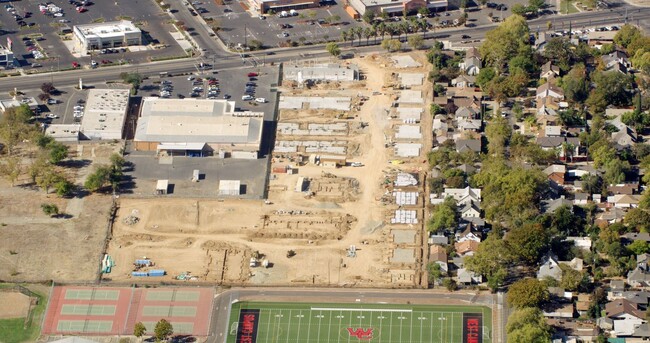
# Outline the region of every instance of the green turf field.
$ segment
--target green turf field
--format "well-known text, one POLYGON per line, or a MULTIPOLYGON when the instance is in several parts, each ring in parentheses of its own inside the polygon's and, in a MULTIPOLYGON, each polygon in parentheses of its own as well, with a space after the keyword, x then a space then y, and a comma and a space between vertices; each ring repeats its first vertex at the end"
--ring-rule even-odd
POLYGON ((247 302, 237 302, 232 305, 227 343, 253 342, 262 343, 284 342, 289 343, 306 343, 357 342, 361 341, 393 343, 450 342, 463 343, 463 313, 472 313, 482 315, 482 339, 477 342, 491 343, 491 312, 489 308, 477 306, 432 306, 410 305, 369 304, 282 303, 247 302), (242 339, 242 330, 251 324, 242 319, 250 311, 257 313, 256 341, 242 339))

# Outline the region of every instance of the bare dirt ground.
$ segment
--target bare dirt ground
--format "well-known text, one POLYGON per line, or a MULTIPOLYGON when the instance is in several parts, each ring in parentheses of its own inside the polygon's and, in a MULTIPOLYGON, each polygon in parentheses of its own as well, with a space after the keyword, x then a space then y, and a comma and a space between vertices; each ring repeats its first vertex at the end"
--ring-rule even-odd
MULTIPOLYGON (((0 280, 12 282, 18 281, 35 282, 48 280, 61 281, 91 281, 96 278, 101 250, 106 237, 107 216, 111 206, 111 197, 106 195, 89 195, 67 199, 56 196, 52 191, 48 194, 32 185, 27 175, 21 175, 13 188, 5 179, 0 180, 0 280), (44 214, 40 207, 42 203, 55 204, 65 216, 52 218, 44 214)), ((71 159, 79 162, 77 168, 65 168, 76 185, 82 185, 86 175, 91 172, 94 164, 108 162, 108 156, 120 149, 116 143, 93 143, 70 147, 71 159)))
POLYGON ((19 292, 13 291, 0 291, 0 302, 3 306, 0 306, 0 319, 19 318, 23 318, 28 316, 31 301, 30 297, 19 292))
MULTIPOLYGON (((322 85, 310 90, 283 89, 285 95, 292 92, 305 96, 362 96, 367 98, 361 106, 344 117, 353 119, 337 119, 338 114, 325 111, 321 113, 312 110, 280 112, 280 121, 288 120, 301 123, 349 123, 350 131, 346 137, 329 137, 348 141, 348 160, 363 163, 363 167, 347 167, 328 169, 312 164, 299 164, 294 157, 274 158, 272 167, 292 165, 298 173, 271 175, 268 202, 240 200, 212 201, 185 199, 163 199, 157 200, 121 199, 108 252, 117 263, 107 279, 132 282, 137 279, 131 276, 136 258, 148 257, 157 265, 151 268, 167 270, 168 276, 147 279, 169 281, 179 274, 190 274, 202 281, 232 284, 364 286, 371 287, 413 287, 421 284, 423 264, 422 224, 400 225, 415 232, 413 242, 395 243, 387 222, 398 206, 381 200, 392 187, 391 177, 399 170, 418 173, 425 173, 424 155, 431 144, 427 133, 432 124, 426 109, 422 117, 422 130, 428 141, 423 142, 422 157, 403 161, 400 165, 388 163, 394 158, 390 142, 396 122, 385 115, 398 92, 386 86, 392 72, 426 72, 426 67, 407 70, 392 69, 390 61, 377 55, 354 59, 367 79, 356 85, 322 85), (412 251, 412 262, 391 262, 398 246, 406 256, 412 251), (295 191, 299 176, 310 180, 308 192, 295 191), (250 259, 261 254, 256 267, 249 266, 250 259), (356 246, 356 257, 349 256, 348 248, 356 246), (270 261, 270 268, 259 267, 259 261, 270 261), (136 223, 124 219, 130 216, 139 218, 136 223), (288 250, 293 250, 296 256, 288 257, 288 250), (359 123, 368 123, 362 129, 359 123)), ((430 85, 426 83, 420 88, 425 98, 430 98, 430 85)), ((421 54, 415 57, 422 63, 425 57, 421 54)), ((419 203, 418 213, 422 214, 423 205, 419 203)))

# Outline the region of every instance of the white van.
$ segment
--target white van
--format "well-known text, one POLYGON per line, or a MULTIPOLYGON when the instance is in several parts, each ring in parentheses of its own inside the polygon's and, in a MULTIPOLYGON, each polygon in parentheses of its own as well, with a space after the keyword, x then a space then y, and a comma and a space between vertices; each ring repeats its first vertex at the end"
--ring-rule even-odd
POLYGON ((243 101, 249 101, 254 99, 253 96, 249 95, 243 95, 242 98, 243 101))
POLYGON ((295 10, 293 9, 291 9, 289 13, 290 13, 291 16, 297 16, 298 14, 299 13, 295 10))
POLYGON ((289 15, 290 14, 286 11, 282 11, 279 13, 279 17, 288 17, 289 15))

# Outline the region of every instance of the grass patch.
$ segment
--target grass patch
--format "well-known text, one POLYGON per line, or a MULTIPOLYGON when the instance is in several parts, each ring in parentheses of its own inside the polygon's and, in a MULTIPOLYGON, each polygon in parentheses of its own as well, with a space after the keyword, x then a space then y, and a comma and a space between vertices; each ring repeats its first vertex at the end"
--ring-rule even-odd
POLYGON ((568 0, 562 0, 561 2, 560 11, 561 13, 566 14, 578 13, 579 11, 575 6, 575 5, 572 1, 568 0))
POLYGON ((102 17, 100 17, 98 18, 93 20, 92 23, 104 23, 105 21, 106 20, 102 17))
MULTIPOLYGON (((8 319, 0 320, 0 335, 3 343, 11 343, 32 342, 36 341, 40 334, 40 326, 47 304, 47 296, 37 292, 35 292, 39 300, 37 305, 32 310, 26 321, 25 318, 8 319)), ((14 285, 6 284, 0 284, 0 288, 10 288, 14 285)))

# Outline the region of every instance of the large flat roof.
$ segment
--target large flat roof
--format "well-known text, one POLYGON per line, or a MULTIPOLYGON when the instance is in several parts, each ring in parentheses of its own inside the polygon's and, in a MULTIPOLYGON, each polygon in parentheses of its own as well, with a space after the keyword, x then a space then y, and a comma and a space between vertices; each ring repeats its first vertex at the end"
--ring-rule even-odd
POLYGON ((194 142, 205 143, 248 144, 260 145, 263 126, 263 113, 235 112, 235 101, 200 99, 163 99, 151 97, 143 98, 141 113, 136 130, 135 141, 174 143, 190 143, 194 142))
POLYGON ((119 21, 78 25, 74 27, 82 34, 87 38, 92 36, 103 37, 112 37, 129 33, 141 33, 141 30, 137 27, 130 21, 124 20, 119 21))
POLYGON ((83 119, 81 125, 81 131, 88 139, 119 139, 121 138, 127 110, 128 106, 130 91, 129 89, 91 89, 88 94, 85 106, 83 119))

